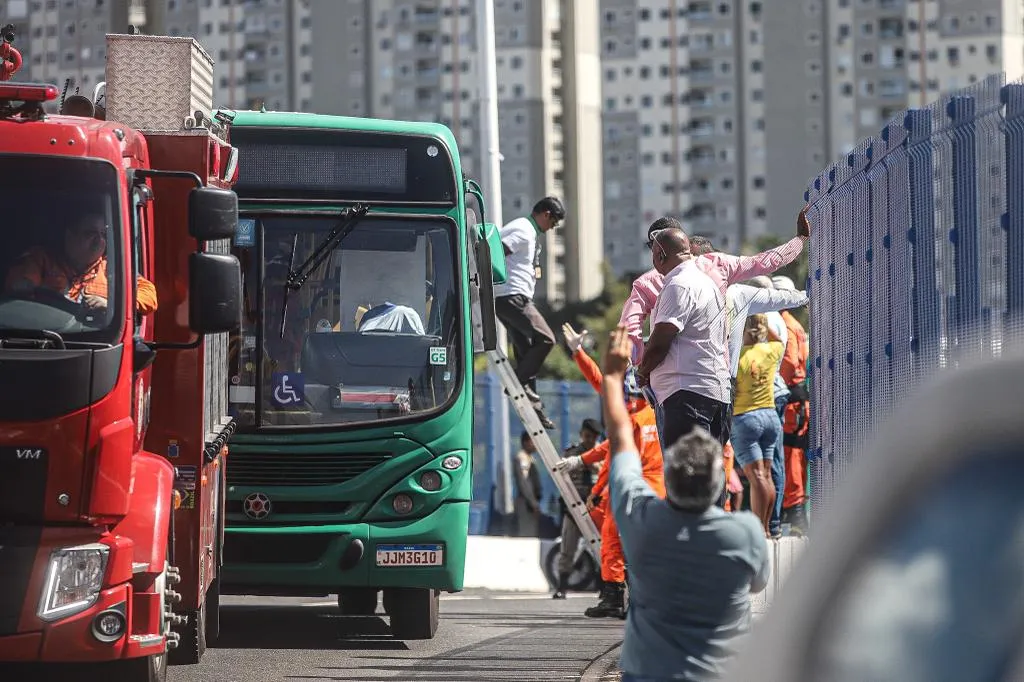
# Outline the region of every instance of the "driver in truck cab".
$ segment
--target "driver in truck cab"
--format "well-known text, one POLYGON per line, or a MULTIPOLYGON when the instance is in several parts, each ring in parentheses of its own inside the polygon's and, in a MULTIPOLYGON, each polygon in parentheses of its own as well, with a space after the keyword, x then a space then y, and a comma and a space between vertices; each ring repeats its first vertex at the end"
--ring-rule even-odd
MULTIPOLYGON (((106 246, 107 230, 105 219, 99 214, 90 213, 67 226, 64 231, 61 253, 55 253, 43 247, 34 247, 17 260, 8 273, 5 286, 7 292, 24 291, 30 292, 38 288, 52 290, 90 309, 101 309, 107 306, 106 246)), ((137 311, 144 315, 154 312, 158 306, 155 286, 140 275, 137 280, 137 311)))

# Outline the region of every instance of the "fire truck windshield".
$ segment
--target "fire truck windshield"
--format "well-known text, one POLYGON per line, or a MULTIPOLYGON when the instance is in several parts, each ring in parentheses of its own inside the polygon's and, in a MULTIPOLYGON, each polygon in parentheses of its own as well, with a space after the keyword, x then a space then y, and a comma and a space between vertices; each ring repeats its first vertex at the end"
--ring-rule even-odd
POLYGON ((244 427, 330 427, 403 418, 429 413, 445 405, 459 384, 461 369, 460 343, 461 305, 458 297, 454 223, 443 217, 379 217, 371 213, 358 222, 320 265, 312 270, 304 286, 285 295, 287 274, 311 256, 337 222, 337 216, 268 215, 243 217, 240 233, 254 236, 245 248, 236 237, 236 252, 242 263, 246 303, 241 332, 233 338, 232 412, 244 427))
POLYGON ((67 157, 0 154, 0 167, 4 168, 4 179, 0 186, 0 208, 4 215, 0 230, 0 334, 5 338, 17 337, 17 332, 55 332, 68 341, 112 343, 120 332, 121 250, 119 224, 118 177, 113 165, 102 161, 67 157))

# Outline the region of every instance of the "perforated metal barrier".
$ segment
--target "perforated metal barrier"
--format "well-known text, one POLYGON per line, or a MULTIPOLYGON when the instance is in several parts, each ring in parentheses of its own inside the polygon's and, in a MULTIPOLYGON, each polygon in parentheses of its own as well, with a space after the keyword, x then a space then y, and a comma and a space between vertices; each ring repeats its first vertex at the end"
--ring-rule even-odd
MULTIPOLYGON (((970 359, 996 356, 1024 341, 1024 83, 1004 84, 1002 76, 995 76, 940 100, 926 108, 907 110, 812 181, 805 196, 813 229, 809 252, 809 274, 812 408, 810 446, 812 509, 827 509, 831 495, 878 425, 928 377, 970 359)), ((971 415, 954 415, 969 429, 971 415)))

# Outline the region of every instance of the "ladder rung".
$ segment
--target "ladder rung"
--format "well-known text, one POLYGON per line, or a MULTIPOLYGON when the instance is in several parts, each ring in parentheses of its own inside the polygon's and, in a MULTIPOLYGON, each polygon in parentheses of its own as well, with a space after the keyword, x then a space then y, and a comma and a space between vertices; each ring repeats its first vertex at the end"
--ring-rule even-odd
POLYGON ((588 548, 599 563, 600 534, 588 512, 584 503, 567 473, 556 471, 555 467, 561 459, 561 455, 551 440, 547 430, 542 425, 504 353, 499 350, 487 352, 488 357, 512 403, 536 447, 541 460, 559 491, 569 513, 577 524, 583 537, 588 543, 588 548))

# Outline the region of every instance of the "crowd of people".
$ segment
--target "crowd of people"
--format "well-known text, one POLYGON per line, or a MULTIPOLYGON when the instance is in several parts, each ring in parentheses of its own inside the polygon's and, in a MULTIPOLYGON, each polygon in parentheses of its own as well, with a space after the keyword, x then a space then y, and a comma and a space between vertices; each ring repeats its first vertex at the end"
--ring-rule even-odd
MULTIPOLYGON (((805 305, 808 298, 786 277, 770 275, 799 257, 811 232, 805 210, 798 215, 796 236, 782 245, 750 257, 720 253, 707 238, 687 235, 677 219, 658 218, 647 230, 653 268, 636 279, 622 310, 619 326, 609 337, 602 369, 582 348, 586 332, 563 326, 565 343, 589 383, 601 394, 606 440, 600 440, 597 421, 589 419, 581 430, 581 441, 567 450, 557 468, 570 474, 601 534, 601 588, 597 605, 586 610, 586 616, 628 619, 622 658, 623 680, 704 679, 717 674, 750 623, 749 595, 766 587, 769 568, 767 539, 807 531, 806 441, 809 417, 807 378, 808 344, 806 332, 789 310, 805 305), (623 601, 628 574, 630 593, 628 615, 623 601)), ((510 285, 498 293, 497 315, 509 330, 518 364, 517 373, 546 428, 552 428, 535 387, 536 375, 554 344, 554 336, 533 304, 534 282, 540 275, 536 235, 555 227, 566 215, 561 203, 550 196, 538 202, 529 218, 521 218, 501 228, 510 285)), ((555 598, 564 598, 580 531, 566 514, 555 598)))

